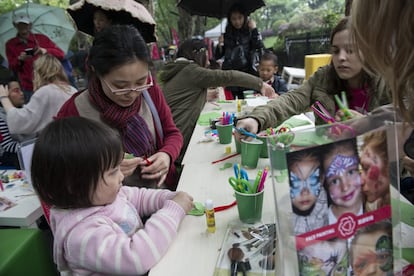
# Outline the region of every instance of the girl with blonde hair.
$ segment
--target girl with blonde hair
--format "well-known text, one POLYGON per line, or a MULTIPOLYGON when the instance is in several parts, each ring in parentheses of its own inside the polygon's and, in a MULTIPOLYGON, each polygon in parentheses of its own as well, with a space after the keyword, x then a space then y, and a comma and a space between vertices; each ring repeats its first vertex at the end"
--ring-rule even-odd
POLYGON ((47 85, 51 83, 55 83, 63 89, 68 89, 68 78, 60 61, 56 58, 50 55, 44 55, 36 60, 34 64, 34 75, 33 82, 35 91, 41 87, 47 85))
POLYGON ((51 55, 47 54, 39 57, 34 63, 34 80, 33 80, 35 92, 28 103, 21 108, 15 108, 8 98, 8 88, 0 85, 0 100, 7 113, 7 123, 11 134, 34 134, 40 131, 50 122, 51 122, 63 104, 76 92, 75 88, 69 85, 67 76, 59 59, 51 55))
POLYGON ((368 70, 381 74, 388 82, 392 91, 394 105, 400 109, 402 114, 406 121, 413 121, 414 117, 414 105, 406 104, 414 101, 414 53, 412 49, 414 45, 414 1, 400 0, 389 1, 373 0, 368 1, 354 0, 351 11, 352 19, 351 27, 359 52, 363 59, 368 70))

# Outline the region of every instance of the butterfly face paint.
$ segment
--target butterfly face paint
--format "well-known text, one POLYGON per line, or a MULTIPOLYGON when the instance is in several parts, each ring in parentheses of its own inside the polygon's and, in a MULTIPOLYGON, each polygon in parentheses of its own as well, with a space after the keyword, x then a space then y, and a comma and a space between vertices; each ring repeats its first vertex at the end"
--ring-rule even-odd
POLYGON ((337 154, 329 166, 325 174, 326 178, 328 178, 336 176, 340 176, 346 173, 347 169, 350 167, 354 166, 358 167, 358 158, 355 156, 345 156, 337 154))
POLYGON ((297 166, 298 170, 300 173, 300 175, 297 175, 293 172, 290 173, 290 180, 291 184, 290 191, 290 195, 291 199, 293 199, 299 195, 304 189, 306 189, 316 197, 318 197, 321 189, 320 180, 319 175, 320 177, 320 172, 318 167, 312 170, 310 174, 307 178, 304 179, 303 175, 299 167, 300 166, 297 166))

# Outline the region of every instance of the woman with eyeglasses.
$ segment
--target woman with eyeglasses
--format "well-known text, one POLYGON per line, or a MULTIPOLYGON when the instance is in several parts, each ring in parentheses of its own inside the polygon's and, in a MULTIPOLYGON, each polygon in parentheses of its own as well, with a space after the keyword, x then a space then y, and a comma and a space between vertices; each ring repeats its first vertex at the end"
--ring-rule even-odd
POLYGON ((124 185, 156 188, 157 187, 175 189, 178 181, 174 163, 180 152, 183 141, 182 135, 175 125, 172 115, 161 90, 154 82, 149 69, 150 58, 145 41, 135 27, 124 25, 113 25, 104 29, 96 35, 90 51, 87 64, 89 73, 87 89, 74 95, 60 110, 57 117, 79 116, 91 118, 102 122, 119 131, 123 141, 125 156, 121 164, 121 170, 126 177, 124 181, 124 185))

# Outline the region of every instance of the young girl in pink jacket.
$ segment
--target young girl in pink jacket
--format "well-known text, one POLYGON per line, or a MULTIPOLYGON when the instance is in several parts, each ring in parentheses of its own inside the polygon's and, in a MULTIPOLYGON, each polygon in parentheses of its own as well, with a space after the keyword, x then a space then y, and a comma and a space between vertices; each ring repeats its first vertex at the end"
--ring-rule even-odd
POLYGON ((34 149, 31 168, 33 185, 41 200, 52 207, 50 214, 50 224, 54 237, 54 259, 60 272, 68 272, 74 275, 139 275, 148 272, 163 256, 176 235, 180 223, 192 206, 192 198, 186 193, 160 189, 151 189, 122 186, 124 176, 119 168, 124 155, 122 143, 118 133, 101 123, 82 117, 68 117, 50 123, 39 136, 34 149))

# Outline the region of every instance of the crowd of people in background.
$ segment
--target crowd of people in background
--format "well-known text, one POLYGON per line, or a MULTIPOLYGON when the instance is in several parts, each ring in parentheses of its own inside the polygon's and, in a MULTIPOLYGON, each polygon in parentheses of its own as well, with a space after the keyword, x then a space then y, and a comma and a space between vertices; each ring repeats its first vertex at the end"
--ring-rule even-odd
MULTIPOLYGON (((330 38, 332 61, 319 69, 296 89, 288 91, 286 81, 280 76, 278 58, 270 49, 266 49, 256 24, 239 4, 233 5, 227 13, 228 24, 216 47, 213 57, 209 57, 205 41, 197 38, 184 40, 158 71, 154 72, 148 45, 134 26, 117 24, 111 13, 99 8, 93 13, 94 37, 90 49, 86 45, 67 62, 68 56, 46 35, 31 32, 30 14, 16 14, 13 19, 17 35, 5 44, 6 56, 0 67, 0 166, 19 168, 17 149, 22 141, 37 138, 33 159, 33 184, 43 202, 51 208, 52 231, 55 235, 55 259, 59 270, 83 273, 145 273, 162 257, 175 235, 179 224, 193 205, 191 195, 175 191, 179 180, 181 162, 204 104, 218 98, 218 92, 207 92, 223 86, 228 92, 229 99, 243 99, 245 90, 251 89, 271 100, 265 105, 256 107, 250 114, 237 118, 236 126, 254 134, 275 126, 292 116, 307 111, 317 100, 338 120, 345 116, 333 97, 345 90, 352 119, 361 118, 380 108, 394 104, 403 119, 412 124, 414 108, 410 101, 413 96, 413 20, 414 1, 374 1, 354 0, 352 17, 343 17, 333 29, 330 38), (90 239, 88 250, 109 252, 116 247, 122 252, 122 269, 114 266, 110 254, 83 256, 82 237, 87 232, 90 239), (158 250, 159 256, 149 256, 145 250, 138 250, 142 243, 158 250), (78 242, 59 230, 69 226, 80 237, 78 242), (81 163, 73 153, 82 147, 84 160, 94 161, 81 163), (81 87, 77 87, 72 71, 86 80, 81 87), (114 240, 106 241, 104 249, 99 241, 114 234, 114 240), (383 26, 383 22, 392 22, 379 31, 370 26, 383 26), (115 214, 114 208, 125 210, 121 215, 115 214), (210 69, 210 58, 218 68, 210 69), (82 224, 77 221, 77 216, 83 216, 82 224), (124 243, 117 244, 120 235, 124 243), (382 39, 385 32, 390 39, 382 39), (158 241, 161 235, 166 243, 158 241)), ((359 161, 355 144, 337 144, 335 148, 327 148, 321 159, 312 151, 289 164, 292 180, 324 174, 324 183, 316 183, 309 194, 309 206, 303 206, 295 201, 301 196, 299 187, 291 195, 297 234, 333 222, 352 206, 356 215, 391 203, 384 187, 389 185, 388 160, 377 151, 383 147, 380 137, 365 137, 360 158, 362 173, 358 172, 359 161), (357 191, 353 205, 342 207, 338 188, 330 182, 329 167, 337 156, 352 163, 355 180, 352 184, 357 191), (303 220, 303 213, 312 214, 313 220, 303 220), (323 213, 320 206, 329 205, 329 212, 323 213), (374 180, 372 170, 380 170, 374 180), (377 163, 369 158, 377 155, 377 163)), ((364 251, 355 242, 367 235, 361 231, 352 242, 349 262, 362 262, 357 257, 359 251, 364 251)), ((414 171, 413 156, 406 154, 404 164, 409 172, 414 171)), ((372 229, 373 233, 384 231, 390 236, 388 229, 372 229)), ((326 124, 318 117, 315 124, 326 124)), ((236 132, 236 139, 245 138, 236 132)))

